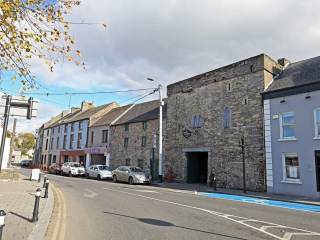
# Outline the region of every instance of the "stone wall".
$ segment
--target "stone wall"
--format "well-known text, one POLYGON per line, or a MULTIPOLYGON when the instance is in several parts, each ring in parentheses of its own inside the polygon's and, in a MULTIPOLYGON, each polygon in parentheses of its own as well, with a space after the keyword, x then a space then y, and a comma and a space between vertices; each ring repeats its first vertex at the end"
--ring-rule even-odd
MULTIPOLYGON (((150 166, 150 158, 152 157, 153 139, 153 135, 158 133, 158 127, 159 123, 158 120, 149 120, 147 122, 148 127, 144 130, 142 126, 142 122, 130 123, 129 126, 129 131, 125 131, 125 126, 124 124, 113 126, 111 128, 111 135, 110 158, 110 166, 115 167, 126 164, 126 159, 130 159, 130 166, 138 166, 139 159, 143 160, 143 168, 149 172, 150 166), (146 136, 146 146, 141 146, 141 141, 142 136, 146 136), (124 145, 124 138, 128 138, 129 140, 127 148, 124 145)), ((156 139, 155 162, 154 173, 157 173, 158 167, 158 139, 156 139)), ((164 128, 165 126, 165 120, 164 122, 164 128)))
POLYGON ((208 177, 213 167, 218 181, 218 186, 228 188, 242 188, 242 162, 240 140, 243 134, 245 141, 245 152, 247 187, 252 190, 264 190, 265 182, 265 171, 263 125, 263 113, 261 93, 265 87, 272 79, 272 74, 281 67, 266 55, 262 54, 215 70, 168 86, 167 137, 165 148, 166 154, 165 171, 172 168, 177 176, 176 180, 187 181, 187 158, 185 153, 186 149, 208 149, 208 177), (231 108, 231 127, 225 129, 223 123, 224 107, 231 108), (199 128, 192 128, 192 120, 195 115, 200 115, 204 122, 203 126, 199 128))

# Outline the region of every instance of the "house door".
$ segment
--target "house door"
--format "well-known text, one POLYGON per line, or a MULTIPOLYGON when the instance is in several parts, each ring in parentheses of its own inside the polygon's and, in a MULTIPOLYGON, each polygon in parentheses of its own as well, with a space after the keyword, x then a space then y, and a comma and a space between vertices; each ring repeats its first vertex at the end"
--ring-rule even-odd
POLYGON ((317 187, 317 191, 320 192, 320 151, 316 151, 315 154, 315 158, 316 156, 315 160, 316 174, 317 187))

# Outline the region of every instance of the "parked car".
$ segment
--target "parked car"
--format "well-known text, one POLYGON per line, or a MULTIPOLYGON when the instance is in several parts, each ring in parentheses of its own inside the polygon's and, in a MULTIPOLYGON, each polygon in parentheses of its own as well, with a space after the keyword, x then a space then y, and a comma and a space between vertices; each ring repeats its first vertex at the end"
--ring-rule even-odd
POLYGON ((136 184, 140 183, 149 184, 151 183, 151 179, 150 175, 144 172, 141 168, 132 166, 121 166, 112 171, 112 177, 114 182, 126 182, 130 184, 136 184))
POLYGON ((99 180, 106 179, 112 179, 112 173, 108 166, 104 165, 92 165, 91 167, 90 165, 86 171, 86 176, 89 178, 95 178, 99 180))
POLYGON ((26 167, 26 168, 31 166, 32 161, 30 160, 21 160, 20 165, 22 167, 26 167))
POLYGON ((50 165, 48 171, 50 172, 48 173, 55 174, 60 174, 61 172, 61 164, 55 163, 54 163, 50 165))
POLYGON ((67 175, 71 177, 74 176, 81 176, 85 175, 85 170, 83 166, 82 166, 77 162, 66 162, 68 163, 64 163, 61 168, 61 175, 67 175))

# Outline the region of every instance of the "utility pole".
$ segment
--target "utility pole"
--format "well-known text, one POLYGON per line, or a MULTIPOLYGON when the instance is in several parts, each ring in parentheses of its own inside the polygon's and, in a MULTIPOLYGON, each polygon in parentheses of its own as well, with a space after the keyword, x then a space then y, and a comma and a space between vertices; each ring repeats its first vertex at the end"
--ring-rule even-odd
POLYGON ((243 191, 244 193, 248 192, 246 190, 246 173, 245 158, 245 150, 244 141, 244 137, 242 134, 241 139, 241 148, 242 158, 242 162, 243 178, 243 191))
POLYGON ((11 165, 13 151, 14 145, 14 141, 16 132, 16 128, 17 118, 14 118, 13 126, 12 135, 11 139, 10 146, 9 158, 8 165, 11 165))
POLYGON ((159 179, 160 183, 162 182, 163 172, 162 168, 163 162, 163 157, 162 142, 163 137, 162 128, 162 112, 163 108, 162 91, 162 85, 160 84, 158 85, 159 95, 160 106, 159 109, 159 179))
POLYGON ((3 132, 2 135, 0 151, 0 172, 1 172, 3 156, 4 152, 6 137, 7 130, 9 118, 11 102, 12 98, 12 96, 8 95, 6 97, 6 102, 4 114, 3 132))

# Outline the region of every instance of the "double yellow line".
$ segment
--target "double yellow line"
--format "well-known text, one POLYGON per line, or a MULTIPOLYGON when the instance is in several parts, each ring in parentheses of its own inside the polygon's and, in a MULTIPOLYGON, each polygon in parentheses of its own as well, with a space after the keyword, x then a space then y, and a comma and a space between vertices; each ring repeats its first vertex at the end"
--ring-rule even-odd
POLYGON ((52 189, 54 194, 55 200, 54 214, 55 214, 54 218, 54 222, 49 223, 54 224, 52 234, 50 238, 49 236, 49 239, 54 240, 63 240, 65 237, 66 222, 67 210, 65 200, 63 194, 60 189, 56 187, 52 184, 52 189))

